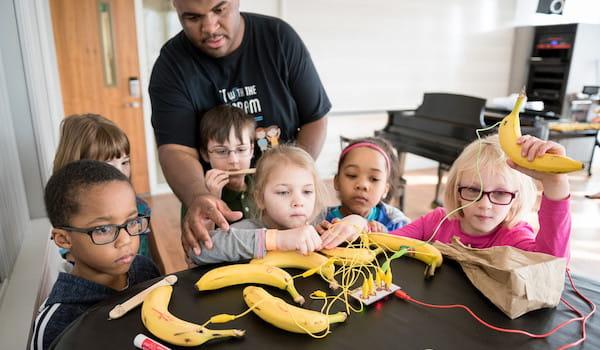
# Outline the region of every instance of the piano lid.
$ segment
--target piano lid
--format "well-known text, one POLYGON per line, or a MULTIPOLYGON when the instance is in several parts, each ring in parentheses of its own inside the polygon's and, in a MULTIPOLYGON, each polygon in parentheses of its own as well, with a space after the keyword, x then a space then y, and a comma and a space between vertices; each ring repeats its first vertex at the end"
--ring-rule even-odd
POLYGON ((431 119, 434 119, 441 122, 446 122, 470 126, 475 129, 485 127, 484 112, 486 100, 478 97, 448 93, 425 93, 423 97, 423 103, 416 109, 415 114, 421 116, 426 116, 431 119))

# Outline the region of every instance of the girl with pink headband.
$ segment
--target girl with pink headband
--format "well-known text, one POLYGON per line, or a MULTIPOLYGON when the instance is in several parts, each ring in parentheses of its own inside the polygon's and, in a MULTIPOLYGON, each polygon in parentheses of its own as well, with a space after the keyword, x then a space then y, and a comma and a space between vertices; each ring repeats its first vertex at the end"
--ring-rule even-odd
MULTIPOLYGON (((400 209, 387 204, 383 201, 387 194, 394 192, 397 178, 397 157, 391 144, 380 137, 367 137, 351 141, 341 154, 338 165, 338 171, 334 178, 334 186, 342 205, 328 208, 326 221, 331 222, 336 218, 340 219, 348 215, 355 214, 361 216, 367 220, 371 232, 387 232, 402 227, 411 221, 400 209)), ((323 248, 329 248, 337 245, 339 239, 323 236, 323 248)))

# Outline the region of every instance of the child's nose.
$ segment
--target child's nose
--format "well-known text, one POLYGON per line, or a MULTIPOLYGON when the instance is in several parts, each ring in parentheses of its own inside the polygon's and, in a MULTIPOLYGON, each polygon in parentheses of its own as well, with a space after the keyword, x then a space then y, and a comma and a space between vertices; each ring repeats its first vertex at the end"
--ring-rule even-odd
POLYGON ((367 181, 363 179, 358 179, 355 184, 355 189, 357 189, 364 190, 368 188, 368 181, 367 181))
POLYGON ((131 243, 131 240, 135 237, 133 237, 127 233, 127 232, 124 228, 120 228, 119 231, 117 238, 115 241, 116 246, 121 246, 126 245, 131 243))
POLYGON ((477 204, 480 206, 490 207, 494 204, 490 201, 489 194, 483 194, 481 198, 477 201, 477 204))
POLYGON ((229 151, 228 156, 229 161, 232 161, 237 162, 239 159, 239 157, 236 151, 229 151))
POLYGON ((293 195, 292 201, 291 203, 292 207, 300 207, 304 204, 303 203, 300 195, 295 195, 294 197, 293 195))

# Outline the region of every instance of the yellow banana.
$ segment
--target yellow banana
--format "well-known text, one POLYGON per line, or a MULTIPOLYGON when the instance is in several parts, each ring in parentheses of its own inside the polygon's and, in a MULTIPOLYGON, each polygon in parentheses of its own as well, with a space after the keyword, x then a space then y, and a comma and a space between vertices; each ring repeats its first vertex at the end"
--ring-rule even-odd
POLYGON ((540 157, 536 157, 533 161, 529 161, 521 155, 522 146, 517 144, 517 139, 522 135, 521 132, 519 117, 519 112, 525 100, 525 92, 521 91, 513 109, 510 114, 502 120, 498 130, 499 140, 503 150, 509 158, 517 164, 523 167, 541 172, 561 174, 576 171, 583 169, 584 164, 568 157, 547 153, 540 157))
POLYGON ((204 274, 195 284, 196 288, 200 291, 213 290, 233 285, 252 283, 256 283, 270 285, 287 291, 293 297, 294 301, 300 304, 304 303, 304 298, 299 294, 294 285, 292 276, 284 270, 274 266, 263 264, 235 264, 219 267, 211 270, 204 274))
POLYGON ((329 263, 329 259, 323 255, 315 252, 311 252, 306 255, 301 254, 294 251, 270 251, 261 259, 254 259, 249 262, 252 264, 265 264, 282 268, 294 268, 306 270, 310 273, 319 273, 326 281, 330 282, 330 286, 336 289, 338 285, 334 278, 335 266, 329 263))
POLYGON ((320 312, 301 308, 288 304, 283 300, 272 295, 260 287, 253 286, 249 286, 244 289, 243 294, 244 299, 247 305, 252 308, 254 305, 259 304, 251 310, 265 321, 277 327, 291 332, 316 334, 328 330, 330 323, 344 322, 348 314, 341 312, 331 315, 327 315, 320 312))
POLYGON ((334 258, 335 264, 340 265, 367 265, 371 263, 376 257, 380 250, 372 250, 368 248, 354 248, 340 247, 336 247, 331 249, 321 249, 319 252, 331 258, 334 258))
POLYGON ((172 286, 168 285, 158 287, 150 292, 145 298, 142 305, 141 314, 142 321, 144 325, 152 334, 164 341, 174 345, 183 346, 197 346, 202 344, 211 339, 227 337, 240 337, 246 334, 244 330, 231 329, 225 330, 212 330, 202 326, 177 318, 168 311, 168 306, 172 293, 172 286))
POLYGON ((368 236, 370 243, 386 250, 396 252, 404 248, 409 249, 406 255, 417 259, 427 264, 427 267, 425 273, 427 277, 433 276, 436 268, 442 265, 443 259, 441 252, 437 248, 430 244, 420 240, 412 238, 394 235, 386 233, 369 233, 368 236))

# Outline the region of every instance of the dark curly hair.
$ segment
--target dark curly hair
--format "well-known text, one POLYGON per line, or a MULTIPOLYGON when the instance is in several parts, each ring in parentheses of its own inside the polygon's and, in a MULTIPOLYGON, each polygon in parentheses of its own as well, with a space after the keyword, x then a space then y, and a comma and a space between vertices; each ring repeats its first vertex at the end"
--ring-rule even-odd
MULTIPOLYGON (((387 181, 389 185, 389 190, 385 199, 384 200, 388 203, 392 198, 397 197, 398 190, 400 186, 399 169, 399 163, 397 151, 389 141, 380 137, 364 137, 350 140, 348 144, 342 152, 355 144, 362 143, 371 143, 381 148, 386 153, 389 158, 390 163, 390 167, 387 181)), ((342 167, 347 154, 343 154, 338 161, 338 174, 342 167)))
POLYGON ((92 186, 113 181, 123 181, 129 183, 128 178, 116 168, 109 164, 95 160, 80 160, 68 163, 54 173, 48 181, 45 187, 44 199, 47 215, 53 227, 69 226, 71 218, 79 212, 81 202, 84 198, 81 195, 85 190, 92 186))

